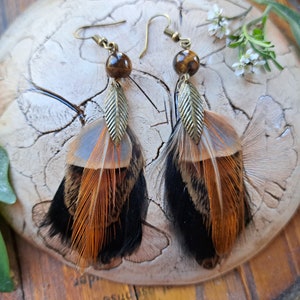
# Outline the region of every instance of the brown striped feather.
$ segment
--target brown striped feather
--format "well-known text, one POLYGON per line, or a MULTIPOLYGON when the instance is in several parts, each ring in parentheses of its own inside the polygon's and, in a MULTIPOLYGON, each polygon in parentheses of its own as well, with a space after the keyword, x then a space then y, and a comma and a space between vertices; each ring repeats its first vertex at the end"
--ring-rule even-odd
POLYGON ((116 198, 116 193, 117 187, 121 185, 123 179, 125 174, 120 170, 120 156, 122 144, 115 146, 110 138, 106 128, 104 128, 90 156, 89 160, 94 161, 101 159, 105 162, 110 161, 111 169, 96 169, 84 168, 81 181, 74 220, 71 239, 73 248, 76 248, 82 258, 94 262, 96 261, 100 250, 110 241, 112 237, 106 229, 112 222, 115 222, 126 200, 126 196, 116 198), (107 145, 107 149, 104 152, 104 157, 99 157, 99 153, 103 153, 103 145, 107 145))
POLYGON ((204 126, 200 142, 197 146, 191 139, 180 123, 174 134, 178 137, 173 139, 172 147, 178 148, 175 152, 174 159, 178 159, 178 165, 182 178, 185 183, 196 210, 202 214, 208 230, 211 228, 212 239, 217 255, 222 256, 230 252, 239 234, 244 227, 245 221, 245 202, 246 193, 243 180, 243 164, 240 140, 235 130, 224 117, 206 110, 204 116, 204 126), (201 182, 204 181, 208 196, 209 202, 206 206, 199 200, 203 191, 198 190, 196 182, 201 182))

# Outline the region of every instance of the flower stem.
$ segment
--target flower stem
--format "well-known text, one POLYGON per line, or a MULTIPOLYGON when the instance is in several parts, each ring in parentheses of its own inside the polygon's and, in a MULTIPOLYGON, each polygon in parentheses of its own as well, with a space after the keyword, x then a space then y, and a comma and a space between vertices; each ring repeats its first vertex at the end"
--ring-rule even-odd
POLYGON ((272 44, 269 42, 260 41, 256 39, 250 34, 249 35, 249 30, 252 26, 262 22, 263 27, 263 31, 264 31, 265 23, 265 21, 269 13, 272 8, 270 5, 268 5, 263 13, 260 17, 253 20, 248 23, 244 24, 242 27, 242 32, 247 40, 251 43, 253 43, 259 46, 266 48, 272 47, 272 44))
POLYGON ((246 39, 251 43, 253 43, 262 47, 267 48, 273 47, 273 46, 270 42, 266 42, 260 41, 254 38, 249 34, 247 29, 248 25, 246 23, 244 26, 243 24, 242 31, 246 39))
POLYGON ((254 25, 262 21, 263 18, 268 15, 272 8, 272 6, 270 5, 268 5, 261 16, 251 21, 246 25, 247 27, 248 28, 249 28, 254 25))
POLYGON ((249 8, 242 13, 238 15, 231 17, 226 17, 225 15, 225 19, 229 20, 233 20, 242 18, 244 17, 251 11, 252 7, 251 5, 249 8))

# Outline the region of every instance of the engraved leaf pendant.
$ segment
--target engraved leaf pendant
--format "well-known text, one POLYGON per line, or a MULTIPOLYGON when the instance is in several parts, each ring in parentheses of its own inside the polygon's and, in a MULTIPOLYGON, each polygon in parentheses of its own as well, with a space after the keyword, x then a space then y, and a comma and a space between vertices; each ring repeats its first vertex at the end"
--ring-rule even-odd
POLYGON ((117 145, 119 144, 126 130, 128 123, 128 105, 126 97, 121 86, 117 81, 113 81, 106 96, 105 101, 105 116, 104 116, 109 133, 114 144, 117 145))
POLYGON ((186 131, 192 140, 197 144, 200 142, 201 135, 203 127, 204 114, 203 101, 199 93, 192 83, 188 81, 183 81, 180 85, 178 92, 178 109, 182 123, 186 131))

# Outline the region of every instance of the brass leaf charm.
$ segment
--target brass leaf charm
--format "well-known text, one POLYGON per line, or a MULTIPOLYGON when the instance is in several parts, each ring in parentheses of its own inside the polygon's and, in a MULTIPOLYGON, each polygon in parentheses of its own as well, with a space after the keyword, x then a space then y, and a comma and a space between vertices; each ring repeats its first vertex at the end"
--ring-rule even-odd
POLYGON ((121 86, 117 81, 113 81, 106 96, 105 101, 105 120, 107 125, 108 131, 114 144, 117 145, 119 144, 126 130, 128 122, 128 105, 126 97, 121 86))
POLYGON ((178 109, 181 119, 183 125, 188 134, 197 145, 200 141, 202 132, 204 116, 203 100, 202 100, 201 96, 193 84, 188 81, 184 81, 179 85, 178 98, 178 109))

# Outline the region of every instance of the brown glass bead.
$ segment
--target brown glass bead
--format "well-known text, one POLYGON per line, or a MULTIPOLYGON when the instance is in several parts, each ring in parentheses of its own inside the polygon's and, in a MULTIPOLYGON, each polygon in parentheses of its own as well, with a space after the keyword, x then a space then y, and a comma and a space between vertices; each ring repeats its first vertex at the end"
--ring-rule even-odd
POLYGON ((173 62, 173 66, 176 72, 181 75, 184 74, 188 74, 191 76, 195 74, 198 70, 200 66, 200 60, 196 53, 190 50, 182 50, 175 56, 173 62))
POLYGON ((132 70, 132 66, 131 61, 127 55, 121 52, 113 52, 108 58, 106 62, 106 71, 109 76, 113 78, 124 78, 129 76, 132 70))

